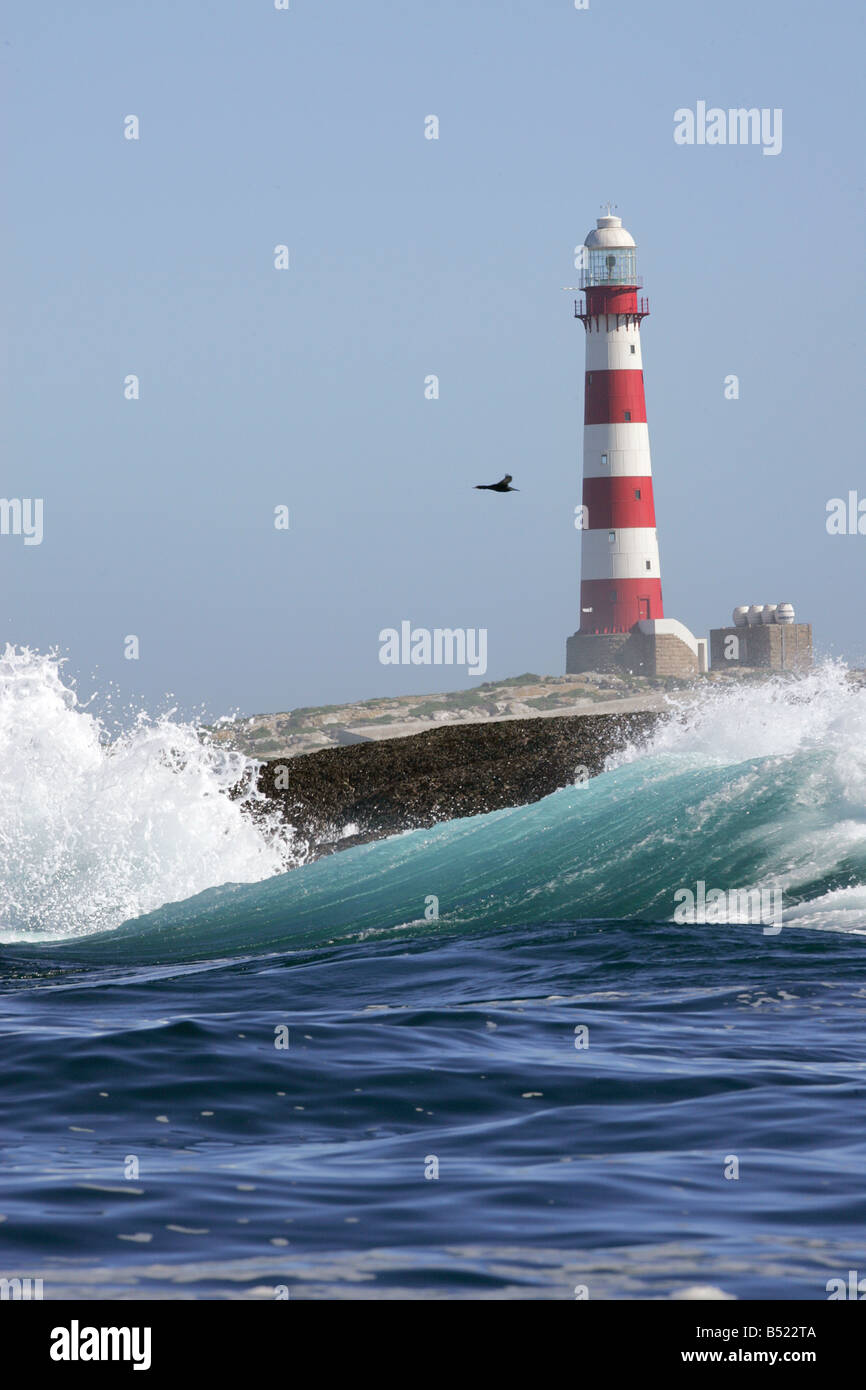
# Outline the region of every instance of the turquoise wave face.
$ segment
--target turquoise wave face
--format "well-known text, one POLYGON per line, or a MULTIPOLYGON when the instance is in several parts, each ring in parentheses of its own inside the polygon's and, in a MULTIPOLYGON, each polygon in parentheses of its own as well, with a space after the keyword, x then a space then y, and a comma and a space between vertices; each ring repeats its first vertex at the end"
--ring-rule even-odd
MULTIPOLYGON (((866 823, 841 805, 835 753, 818 749, 707 767, 672 752, 646 753, 582 785, 566 788, 536 804, 457 821, 349 850, 258 884, 224 886, 136 920, 109 934, 74 943, 75 954, 98 958, 189 959, 310 945, 406 928, 425 933, 452 928, 465 932, 587 919, 682 921, 684 892, 726 895, 715 921, 739 921, 761 929, 803 925, 866 930, 866 823), (729 894, 763 889, 766 904, 782 904, 781 916, 736 913, 729 894)), ((702 926, 709 933, 715 924, 709 905, 702 926)))

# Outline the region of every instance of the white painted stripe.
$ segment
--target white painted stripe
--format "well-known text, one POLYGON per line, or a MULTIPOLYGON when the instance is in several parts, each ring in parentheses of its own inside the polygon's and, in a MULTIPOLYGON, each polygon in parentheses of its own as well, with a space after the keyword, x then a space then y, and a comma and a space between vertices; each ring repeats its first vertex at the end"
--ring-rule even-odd
POLYGON ((615 476, 651 476, 651 462, 648 429, 646 422, 600 424, 585 426, 584 434, 583 476, 588 477, 615 476), (607 455, 607 463, 602 462, 602 455, 607 455))
POLYGON ((581 578, 585 580, 604 579, 659 579, 660 573, 656 528, 620 528, 614 531, 615 539, 611 542, 607 528, 582 532, 581 578))
POLYGON ((586 370, 622 370, 642 368, 641 344, 639 330, 633 327, 627 328, 622 326, 617 330, 596 332, 594 329, 586 334, 586 370))
POLYGON ((601 449, 590 453, 584 452, 583 476, 587 478, 609 476, 621 477, 636 476, 650 477, 652 473, 649 451, 612 451, 608 449, 601 449))

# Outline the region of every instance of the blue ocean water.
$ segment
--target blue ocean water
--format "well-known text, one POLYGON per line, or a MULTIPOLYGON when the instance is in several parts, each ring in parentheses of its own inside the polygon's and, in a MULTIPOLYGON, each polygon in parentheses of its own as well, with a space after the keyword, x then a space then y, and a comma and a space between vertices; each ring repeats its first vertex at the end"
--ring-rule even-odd
POLYGON ((833 667, 797 683, 709 696, 679 709, 649 747, 629 750, 600 777, 525 807, 441 825, 275 872, 273 839, 249 840, 249 819, 218 790, 224 768, 211 753, 199 764, 178 726, 146 726, 108 750, 51 665, 7 668, 18 741, 33 709, 32 787, 24 793, 5 768, 1 921, 0 1276, 43 1278, 45 1298, 658 1298, 716 1296, 825 1300, 828 1280, 866 1269, 866 1108, 866 696, 833 667), (709 889, 772 887, 784 895, 781 931, 751 921, 675 922, 675 893, 703 882, 709 889), (220 871, 217 848, 238 881, 177 893, 220 871), (47 793, 62 761, 79 785, 47 793), (132 876, 128 863, 143 839, 152 847, 132 876), (128 777, 126 802, 110 795, 128 777))

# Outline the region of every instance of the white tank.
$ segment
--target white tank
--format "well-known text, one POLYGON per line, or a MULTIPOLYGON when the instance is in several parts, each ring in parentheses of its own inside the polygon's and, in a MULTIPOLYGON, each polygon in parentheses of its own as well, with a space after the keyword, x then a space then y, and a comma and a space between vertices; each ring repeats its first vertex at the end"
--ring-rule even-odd
POLYGON ((788 603, 777 604, 775 620, 778 624, 791 625, 795 623, 795 611, 792 604, 788 603))
POLYGON ((732 617, 734 625, 738 627, 747 625, 748 606, 744 605, 740 605, 733 609, 732 617))
POLYGON ((749 625, 759 625, 762 621, 762 617, 764 606, 763 604, 752 604, 748 610, 747 619, 749 625))
POLYGON ((762 622, 765 624, 771 624, 775 622, 777 608, 777 604, 767 604, 763 606, 762 615, 762 622))

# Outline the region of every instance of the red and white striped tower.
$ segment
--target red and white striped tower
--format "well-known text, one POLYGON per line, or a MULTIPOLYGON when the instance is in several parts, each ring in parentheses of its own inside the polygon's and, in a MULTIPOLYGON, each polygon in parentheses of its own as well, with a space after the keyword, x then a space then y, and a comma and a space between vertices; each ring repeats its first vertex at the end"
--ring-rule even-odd
POLYGON ((584 522, 581 570, 581 635, 626 634, 640 621, 664 618, 640 340, 640 323, 649 312, 647 300, 636 295, 643 282, 635 274, 635 241, 609 209, 585 239, 586 259, 580 287, 585 293, 585 304, 575 303, 575 313, 586 329, 586 356, 583 485, 584 522))

